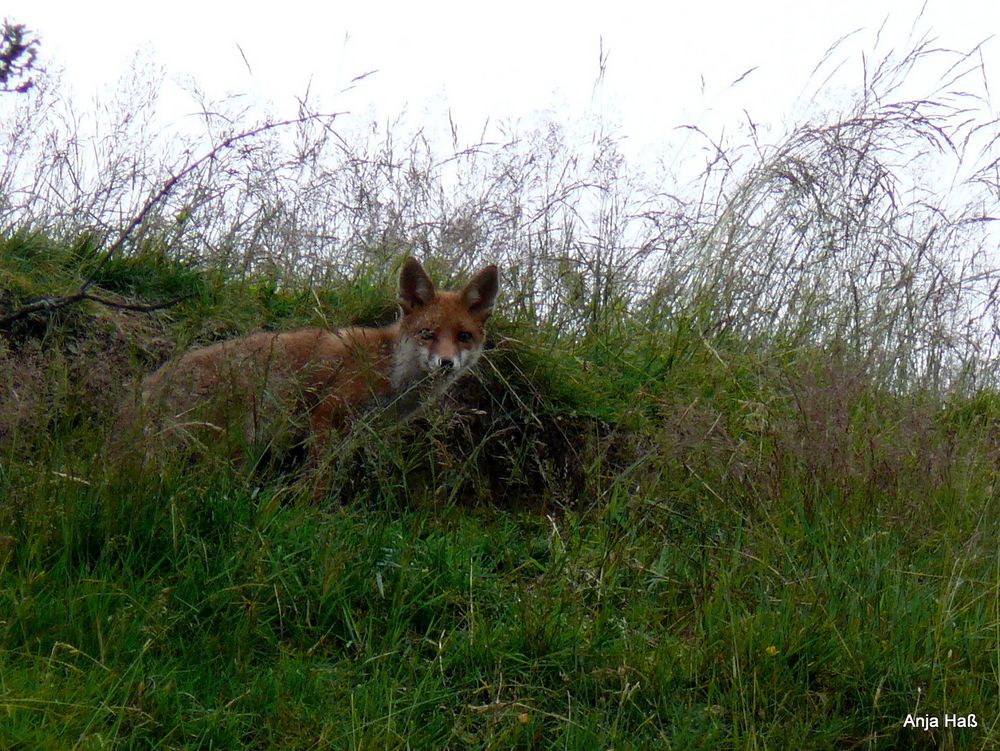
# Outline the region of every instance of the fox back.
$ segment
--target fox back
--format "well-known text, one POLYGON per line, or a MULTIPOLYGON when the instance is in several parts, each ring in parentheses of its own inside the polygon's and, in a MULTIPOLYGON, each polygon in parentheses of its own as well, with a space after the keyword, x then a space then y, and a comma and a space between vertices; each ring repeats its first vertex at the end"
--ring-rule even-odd
POLYGON ((479 359, 483 348, 485 323, 491 313, 498 289, 497 266, 484 267, 460 292, 438 292, 419 262, 411 257, 405 261, 399 279, 400 320, 384 328, 350 327, 334 331, 306 328, 280 333, 259 333, 198 348, 166 364, 143 380, 138 404, 125 409, 119 427, 140 423, 147 442, 159 443, 155 450, 168 450, 172 447, 215 445, 227 437, 237 453, 250 446, 282 450, 309 437, 314 464, 331 430, 346 428, 361 411, 383 407, 397 419, 407 419, 441 394, 479 359))

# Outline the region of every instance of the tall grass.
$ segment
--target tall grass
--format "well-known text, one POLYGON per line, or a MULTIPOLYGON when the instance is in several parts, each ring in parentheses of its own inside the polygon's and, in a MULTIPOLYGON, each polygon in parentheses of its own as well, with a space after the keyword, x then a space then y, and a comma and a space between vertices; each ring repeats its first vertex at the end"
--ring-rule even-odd
POLYGON ((0 121, 7 157, 0 172, 0 304, 6 310, 92 282, 102 292, 140 300, 184 299, 151 315, 86 302, 21 318, 0 337, 0 746, 107 748, 995 748, 1000 742, 1000 569, 996 493, 1000 400, 995 389, 997 143, 971 57, 936 51, 925 40, 905 54, 878 59, 844 111, 798 124, 774 142, 714 143, 697 182, 674 186, 635 171, 612 136, 579 146, 557 125, 439 152, 430 137, 351 129, 308 111, 288 131, 206 104, 200 132, 172 136, 157 125, 155 87, 143 70, 105 114, 75 115, 54 81, 42 81, 0 121), (448 286, 488 259, 503 267, 503 295, 484 362, 426 417, 395 429, 359 427, 335 447, 330 504, 316 507, 296 459, 263 470, 211 455, 200 462, 168 456, 155 467, 107 453, 118 407, 137 377, 185 346, 266 327, 382 322, 393 313, 392 266, 407 252, 422 254, 432 275, 448 286), (900 95, 914 67, 943 65, 942 87, 917 99, 900 95), (101 254, 159 191, 163 194, 118 253, 101 254), (944 715, 973 715, 977 728, 944 727, 944 715), (929 731, 904 727, 909 714, 940 719, 929 731))
MULTIPOLYGON (((485 141, 467 144, 454 139, 449 150, 423 131, 407 136, 374 125, 366 131, 340 117, 311 117, 308 101, 301 104, 302 120, 224 148, 237 133, 257 131, 262 123, 232 104, 205 102, 200 128, 157 128, 157 72, 141 66, 98 111, 78 115, 55 81, 39 82, 31 96, 4 99, 4 166, 0 176, 0 227, 73 238, 90 231, 100 240, 116 234, 158 188, 212 151, 213 157, 185 175, 138 228, 130 248, 156 243, 172 259, 221 267, 233 275, 266 275, 291 288, 387 274, 402 247, 429 255, 438 272, 462 274, 488 259, 500 261, 507 271, 508 309, 577 334, 609 331, 628 309, 644 308, 654 328, 691 315, 708 334, 726 330, 746 340, 777 337, 793 345, 841 340, 879 371, 878 378, 900 387, 921 383, 935 389, 990 380, 995 357, 996 265, 997 141, 985 83, 974 54, 950 53, 923 39, 904 53, 874 51, 860 90, 838 111, 815 114, 770 143, 760 141, 754 126, 745 141, 716 142, 702 133, 707 157, 701 177, 677 185, 666 175, 644 174, 626 162, 616 136, 598 132, 589 143, 571 140, 557 122, 521 133, 500 128, 485 141), (906 81, 916 73, 941 76, 938 86, 918 97, 907 96, 906 81)), ((837 58, 832 52, 816 72, 818 81, 837 58)))

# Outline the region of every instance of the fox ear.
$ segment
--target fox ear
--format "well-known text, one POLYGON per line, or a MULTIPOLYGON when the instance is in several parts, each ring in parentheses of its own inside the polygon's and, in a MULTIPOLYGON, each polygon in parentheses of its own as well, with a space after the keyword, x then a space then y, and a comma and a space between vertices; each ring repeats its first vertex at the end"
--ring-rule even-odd
POLYGON ((405 261, 399 277, 399 293, 398 302, 404 313, 408 314, 432 301, 436 293, 432 282, 420 263, 415 258, 409 257, 405 261))
POLYGON ((471 314, 484 320, 491 315, 498 289, 498 270, 496 265, 490 265, 477 273, 462 291, 462 298, 471 314))

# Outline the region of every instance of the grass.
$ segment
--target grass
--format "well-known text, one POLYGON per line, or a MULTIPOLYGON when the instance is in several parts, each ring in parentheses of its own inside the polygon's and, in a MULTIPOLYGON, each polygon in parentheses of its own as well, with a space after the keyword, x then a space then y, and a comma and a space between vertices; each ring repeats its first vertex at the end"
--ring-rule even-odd
POLYGON ((46 554, 22 544, 3 575, 3 744, 8 747, 80 746, 348 748, 381 747, 673 747, 987 746, 996 740, 994 730, 915 732, 900 729, 906 713, 975 713, 985 725, 996 710, 997 609, 996 524, 986 512, 968 527, 957 521, 917 542, 873 519, 861 525, 844 520, 833 503, 812 518, 781 500, 754 520, 723 505, 679 513, 669 498, 631 497, 618 488, 601 509, 553 516, 494 508, 358 507, 318 511, 226 486, 161 488, 153 520, 139 517, 110 534, 85 529, 96 499, 66 487, 56 493, 60 546, 46 554))
MULTIPOLYGON (((653 335, 570 344, 542 333, 532 341, 517 321, 496 321, 494 348, 476 380, 456 392, 469 410, 415 424, 376 445, 358 439, 339 504, 315 508, 292 476, 263 477, 229 465, 169 466, 155 474, 105 464, 99 456, 109 422, 91 388, 72 377, 75 357, 97 368, 88 328, 68 320, 48 330, 58 358, 47 361, 45 398, 61 415, 46 433, 7 429, 0 480, 0 746, 7 748, 990 748, 1000 743, 995 721, 1000 700, 1000 528, 996 497, 998 398, 986 391, 947 400, 886 392, 834 348, 763 357, 675 330, 653 335), (904 729, 910 715, 976 714, 978 728, 904 729)), ((239 327, 263 315, 297 315, 297 295, 268 288, 265 296, 226 292, 186 304, 169 325, 177 331, 203 330, 224 304, 239 327)), ((89 307, 73 314, 92 322, 106 313, 89 307)), ((29 343, 11 339, 10 364, 29 343)), ((358 312, 379 307, 360 296, 358 312)))

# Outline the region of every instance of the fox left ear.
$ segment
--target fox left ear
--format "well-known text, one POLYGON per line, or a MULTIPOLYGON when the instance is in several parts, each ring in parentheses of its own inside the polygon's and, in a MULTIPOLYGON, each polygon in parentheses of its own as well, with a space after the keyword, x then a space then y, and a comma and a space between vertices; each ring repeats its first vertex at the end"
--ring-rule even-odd
POLYGON ((409 257, 405 262, 401 271, 399 281, 399 293, 398 302, 403 311, 408 314, 432 301, 436 293, 432 282, 420 263, 415 258, 409 257))
POLYGON ((462 298, 471 314, 483 320, 489 317, 492 311, 498 290, 498 270, 496 265, 490 265, 483 269, 474 276, 462 291, 462 298))

